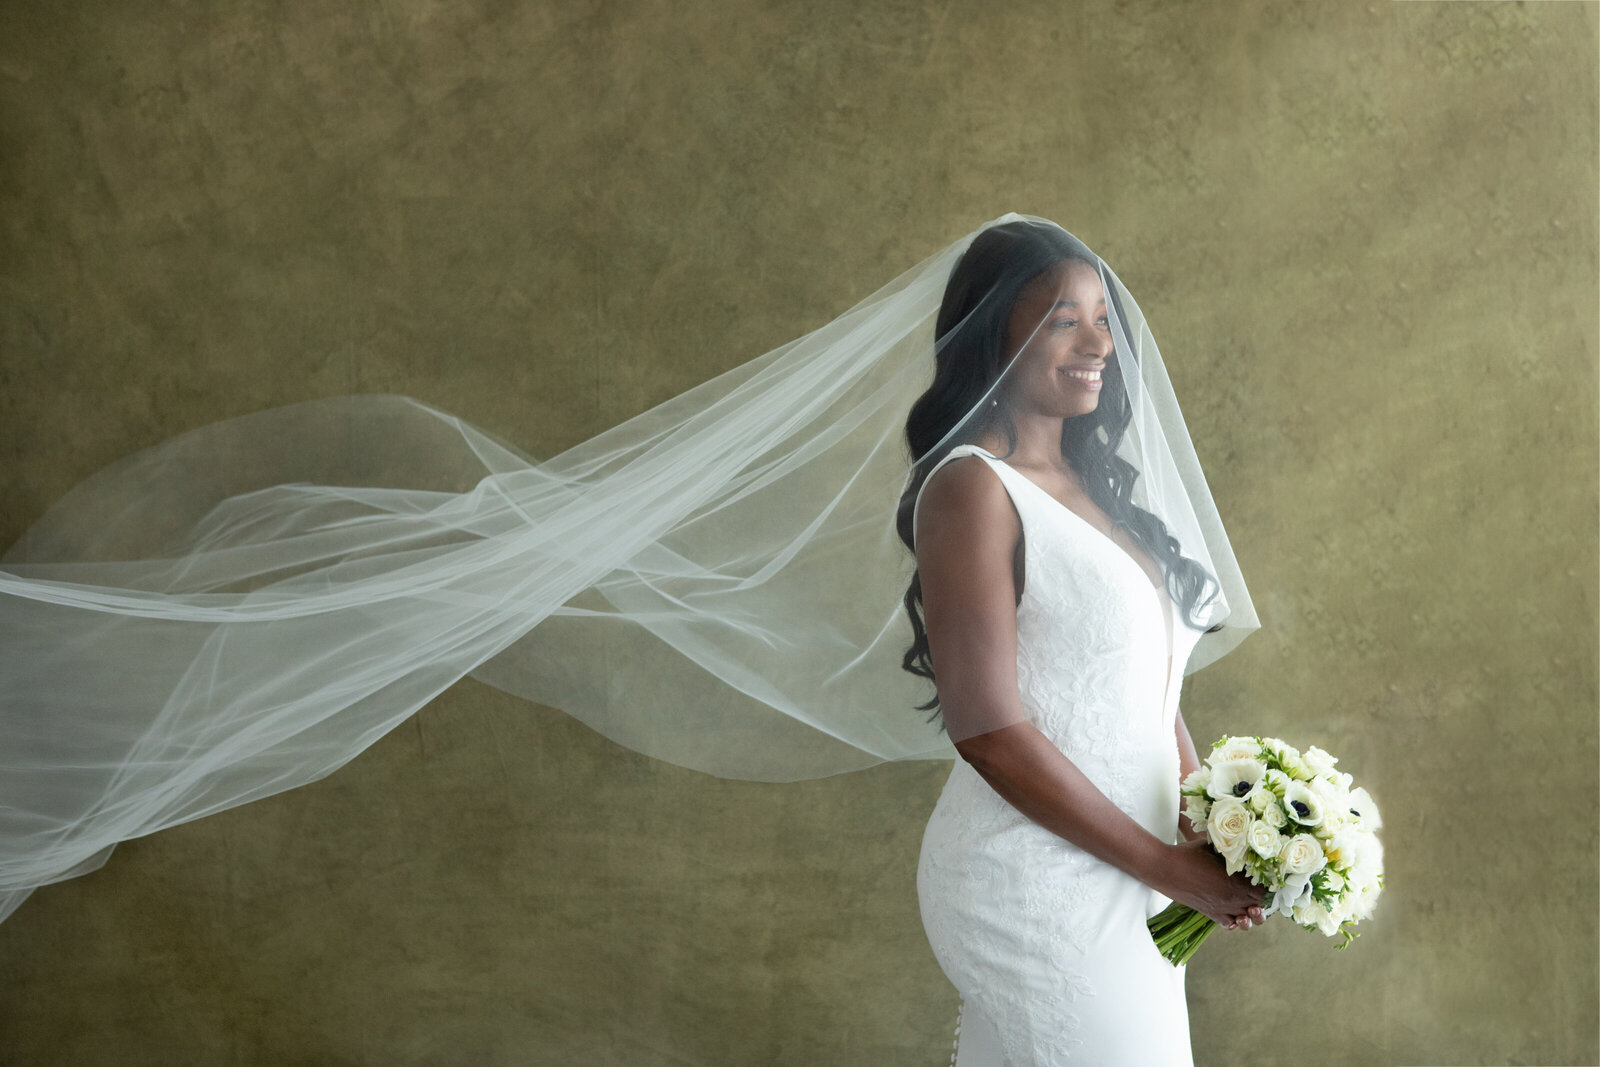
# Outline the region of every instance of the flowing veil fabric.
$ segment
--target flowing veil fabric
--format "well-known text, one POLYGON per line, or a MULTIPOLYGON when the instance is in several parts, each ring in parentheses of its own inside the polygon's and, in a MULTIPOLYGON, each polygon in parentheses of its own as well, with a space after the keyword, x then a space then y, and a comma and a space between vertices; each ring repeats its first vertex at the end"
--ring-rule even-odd
MULTIPOLYGON (((402 395, 346 395, 262 411, 194 430, 112 464, 64 495, 0 560, 0 919, 37 887, 96 869, 119 842, 313 781, 342 766, 464 675, 567 712, 633 750, 719 776, 778 781, 827 776, 890 760, 953 757, 952 739, 916 709, 933 687, 900 667, 913 633, 902 603, 915 561, 896 531, 903 492, 924 459, 907 454, 905 414, 933 379, 934 321, 950 272, 981 227, 910 269, 830 323, 548 459, 537 459, 454 416, 402 395)), ((1103 264, 1103 276, 1119 295, 1119 351, 1128 351, 1133 410, 1125 450, 1142 475, 1134 499, 1154 511, 1221 588, 1221 628, 1203 635, 1188 670, 1214 662, 1258 624, 1155 346, 1133 299, 1103 264)))

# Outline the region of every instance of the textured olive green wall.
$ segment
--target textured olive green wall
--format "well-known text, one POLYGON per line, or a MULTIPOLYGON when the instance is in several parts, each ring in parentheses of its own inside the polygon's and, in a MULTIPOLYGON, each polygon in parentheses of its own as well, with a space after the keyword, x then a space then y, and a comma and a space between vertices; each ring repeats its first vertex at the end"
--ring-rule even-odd
MULTIPOLYGON (((1269 732, 1336 751, 1385 807, 1390 890, 1350 951, 1288 926, 1214 938, 1189 971, 1194 1042, 1199 1065, 1593 1063, 1597 1056, 1596 7, 1561 3, 735 3, 56 3, 0 7, 1 540, 8 545, 52 500, 105 463, 195 425, 277 404, 344 392, 405 392, 547 455, 822 323, 934 249, 1008 209, 1055 217, 1109 259, 1151 315, 1264 628, 1185 688, 1185 715, 1202 743, 1225 730, 1269 732)), ((726 782, 640 758, 570 721, 468 679, 328 780, 124 845, 100 872, 37 892, 0 930, 0 1061, 9 1064, 943 1064, 957 1001, 922 938, 913 879, 921 832, 949 765, 914 763, 793 786, 726 782)))

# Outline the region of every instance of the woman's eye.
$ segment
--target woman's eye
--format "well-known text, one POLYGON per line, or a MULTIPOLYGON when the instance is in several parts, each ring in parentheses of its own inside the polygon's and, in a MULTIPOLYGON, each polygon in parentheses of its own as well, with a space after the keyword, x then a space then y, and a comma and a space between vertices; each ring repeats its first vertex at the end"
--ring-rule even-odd
POLYGON ((1071 319, 1064 319, 1060 320, 1057 320, 1054 325, 1058 328, 1064 328, 1076 325, 1078 321, 1071 319))

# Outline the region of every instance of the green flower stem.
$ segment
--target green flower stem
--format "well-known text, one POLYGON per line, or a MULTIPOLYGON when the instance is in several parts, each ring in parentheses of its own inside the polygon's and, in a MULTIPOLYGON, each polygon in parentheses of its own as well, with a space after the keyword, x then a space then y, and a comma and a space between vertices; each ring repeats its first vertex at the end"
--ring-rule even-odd
POLYGON ((1174 902, 1146 923, 1161 954, 1176 966, 1186 963, 1218 924, 1206 916, 1185 905, 1174 902))

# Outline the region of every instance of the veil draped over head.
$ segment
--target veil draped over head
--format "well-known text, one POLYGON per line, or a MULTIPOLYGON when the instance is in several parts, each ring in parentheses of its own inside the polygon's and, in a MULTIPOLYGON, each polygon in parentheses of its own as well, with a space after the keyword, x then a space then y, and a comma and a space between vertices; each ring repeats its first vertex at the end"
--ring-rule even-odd
POLYGON ((0 560, 0 919, 36 887, 97 869, 117 843, 316 780, 343 765, 464 675, 571 714, 617 742, 654 757, 723 777, 778 781, 827 776, 890 760, 954 757, 952 740, 999 725, 949 707, 934 715, 912 549, 917 490, 954 445, 999 435, 1039 381, 1029 345, 1055 324, 1017 319, 1022 289, 1063 258, 1092 266, 1107 297, 1101 325, 1115 341, 1096 411, 1064 422, 1063 448, 1104 510, 1163 561, 1170 593, 1202 635, 1186 666, 1189 673, 1225 654, 1259 624, 1143 313, 1107 264, 1054 222, 1004 214, 908 270, 831 322, 549 459, 537 460, 458 418, 402 395, 348 395, 266 410, 194 430, 112 464, 64 495, 0 560))

